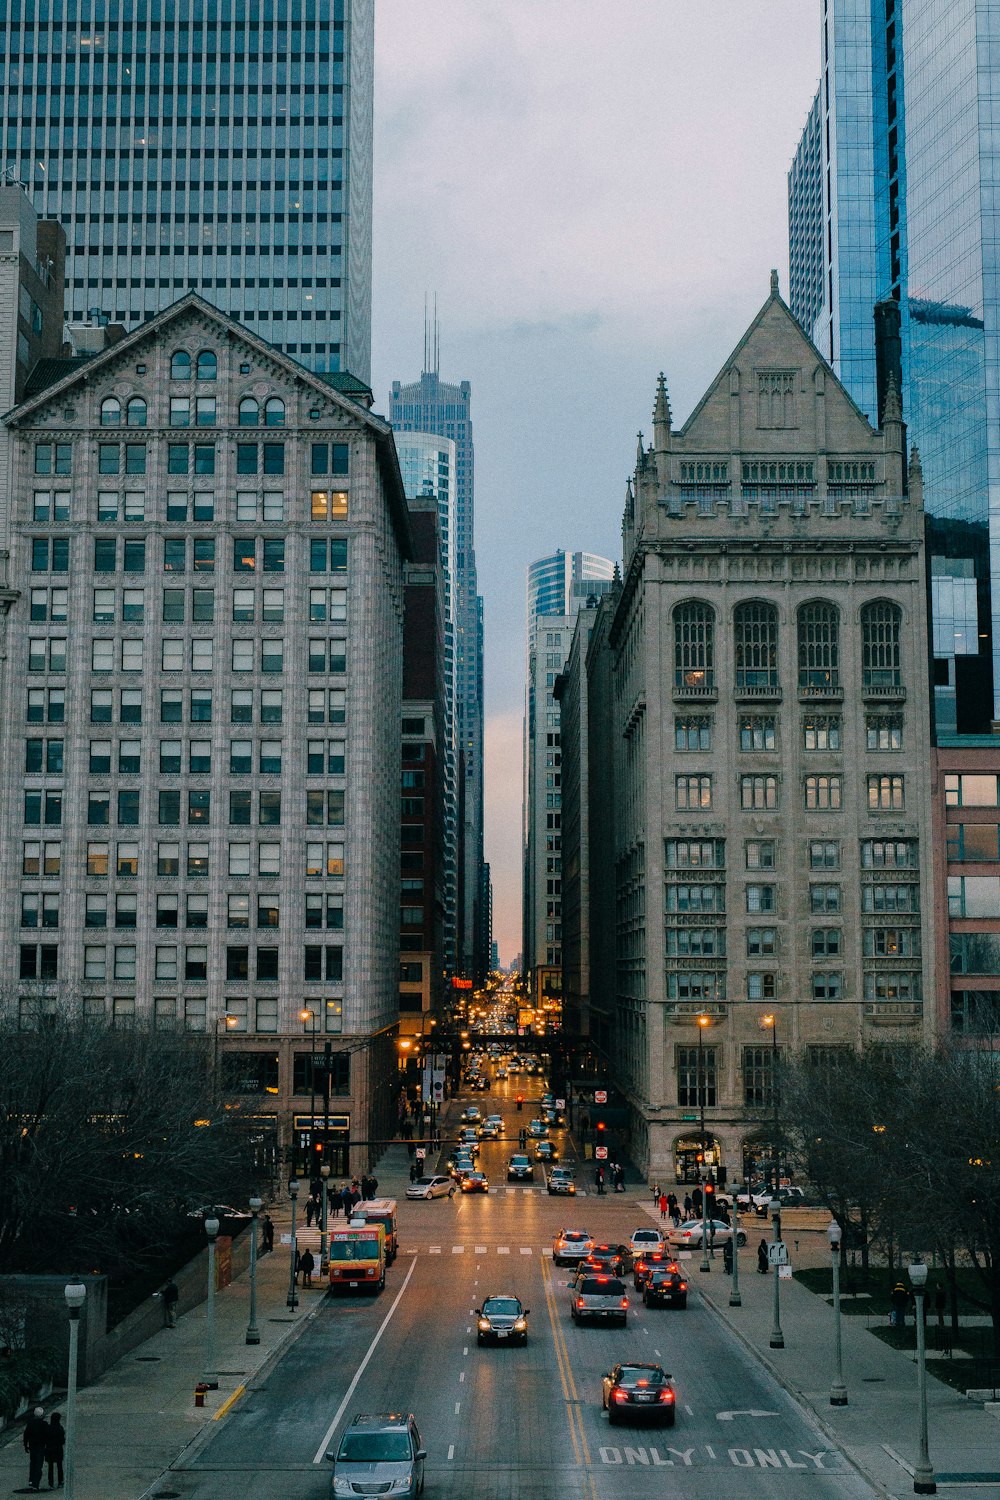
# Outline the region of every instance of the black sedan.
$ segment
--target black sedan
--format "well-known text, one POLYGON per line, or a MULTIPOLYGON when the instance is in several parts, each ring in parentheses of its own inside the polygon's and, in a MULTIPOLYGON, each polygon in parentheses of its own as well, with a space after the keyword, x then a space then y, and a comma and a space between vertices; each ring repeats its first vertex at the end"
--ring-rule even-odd
POLYGON ((608 1412, 610 1425, 615 1425, 623 1419, 649 1420, 670 1427, 675 1425, 676 1396, 669 1377, 660 1366, 651 1364, 618 1364, 602 1378, 603 1408, 608 1412))
POLYGON ((646 1306, 665 1306, 686 1308, 688 1287, 686 1279, 675 1264, 665 1267, 654 1267, 645 1276, 642 1289, 643 1301, 646 1306))
POLYGON ((589 1253, 588 1264, 593 1263, 596 1270, 615 1276, 624 1276, 631 1269, 632 1259, 629 1247, 623 1244, 596 1242, 589 1253))
POLYGON ((507 1175, 507 1181, 531 1181, 533 1177, 533 1166, 527 1154, 514 1154, 508 1162, 507 1175))
POLYGON ((513 1295, 504 1294, 487 1296, 481 1308, 477 1309, 477 1344, 481 1346, 487 1342, 507 1342, 527 1344, 529 1310, 523 1307, 519 1299, 513 1295))

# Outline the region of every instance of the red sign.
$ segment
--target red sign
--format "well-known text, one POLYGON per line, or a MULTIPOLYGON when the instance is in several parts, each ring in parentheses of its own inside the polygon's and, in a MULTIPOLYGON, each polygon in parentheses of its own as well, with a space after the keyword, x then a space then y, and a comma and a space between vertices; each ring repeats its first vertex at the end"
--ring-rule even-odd
POLYGON ((473 987, 473 980, 465 978, 454 977, 452 981, 452 985, 454 989, 471 990, 473 987))
POLYGON ((595 1157, 600 1160, 605 1160, 608 1156, 608 1148, 605 1146, 597 1146, 595 1149, 595 1157))
POLYGON ((594 1099, 595 1104, 607 1104, 607 1090, 595 1090, 594 1099))

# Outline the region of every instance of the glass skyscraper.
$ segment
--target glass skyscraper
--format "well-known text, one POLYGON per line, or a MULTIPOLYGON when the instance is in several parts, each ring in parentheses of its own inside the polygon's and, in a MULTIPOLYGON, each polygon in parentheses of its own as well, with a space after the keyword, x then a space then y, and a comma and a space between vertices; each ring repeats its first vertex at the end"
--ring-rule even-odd
POLYGON ((922 460, 934 602, 935 708, 938 733, 985 731, 1000 712, 1000 291, 1000 221, 997 216, 1000 140, 993 121, 1000 114, 994 49, 1000 42, 1000 7, 969 0, 823 0, 822 78, 816 104, 820 129, 809 119, 789 180, 791 300, 792 309, 873 423, 879 420, 887 361, 880 362, 873 311, 877 303, 894 303, 899 313, 899 357, 904 415, 922 460), (818 303, 809 269, 822 255, 824 295, 818 303), (821 224, 807 211, 818 187, 824 198, 821 224))
POLYGON ((68 318, 79 323, 100 316, 132 327, 192 289, 315 371, 348 369, 366 382, 370 377, 373 56, 374 0, 0 0, 0 168, 25 185, 40 217, 61 221, 67 232, 68 318))

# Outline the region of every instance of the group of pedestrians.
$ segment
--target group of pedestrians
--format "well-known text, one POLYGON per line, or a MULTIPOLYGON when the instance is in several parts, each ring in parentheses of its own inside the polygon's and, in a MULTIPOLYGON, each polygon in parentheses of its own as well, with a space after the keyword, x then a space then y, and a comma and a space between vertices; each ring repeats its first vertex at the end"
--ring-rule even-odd
POLYGON ((40 1492, 43 1470, 46 1464, 48 1469, 48 1484, 50 1489, 64 1487, 64 1466, 65 1431, 60 1413, 54 1412, 49 1421, 45 1420, 44 1408, 37 1405, 26 1424, 23 1436, 23 1446, 29 1457, 29 1471, 28 1490, 40 1492))
MULTIPOLYGON (((679 1200, 674 1192, 664 1193, 654 1186, 654 1197, 658 1203, 661 1220, 670 1220, 676 1229, 682 1221, 701 1220, 705 1206, 701 1188, 696 1186, 691 1192, 685 1194, 683 1201, 679 1200)), ((716 1202, 711 1205, 713 1219, 717 1218, 724 1223, 729 1223, 729 1210, 725 1204, 716 1202)))
POLYGON ((624 1166, 617 1162, 609 1162, 606 1169, 602 1162, 597 1167, 595 1175, 595 1187, 598 1195, 604 1195, 606 1191, 606 1184, 610 1182, 614 1192, 625 1192, 625 1171, 624 1166))

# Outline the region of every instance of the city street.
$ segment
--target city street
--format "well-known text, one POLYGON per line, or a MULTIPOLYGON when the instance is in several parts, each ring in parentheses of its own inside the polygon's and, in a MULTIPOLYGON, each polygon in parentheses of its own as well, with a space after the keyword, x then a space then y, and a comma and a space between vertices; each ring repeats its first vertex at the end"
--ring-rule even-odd
POLYGON ((551 1264, 551 1237, 562 1225, 581 1227, 609 1240, 624 1240, 646 1217, 624 1198, 593 1196, 591 1163, 579 1171, 580 1196, 572 1201, 547 1196, 539 1166, 533 1188, 505 1187, 505 1164, 541 1086, 524 1081, 476 1098, 484 1114, 496 1109, 505 1115, 506 1140, 484 1143, 480 1163, 492 1181, 490 1196, 400 1204, 401 1253, 381 1298, 328 1301, 260 1386, 253 1386, 170 1476, 171 1491, 190 1500, 254 1500, 279 1490, 289 1500, 317 1500, 330 1490, 330 1466, 323 1457, 354 1413, 412 1409, 428 1452, 427 1493, 456 1500, 554 1500, 612 1500, 659 1495, 667 1488, 691 1498, 735 1494, 801 1496, 866 1496, 872 1492, 700 1300, 695 1262, 688 1310, 647 1310, 633 1298, 627 1330, 574 1326, 568 1314, 567 1271, 551 1264), (674 1430, 610 1427, 601 1407, 601 1375, 618 1359, 660 1362, 675 1378, 679 1406, 674 1430), (528 1349, 476 1345, 474 1310, 486 1295, 507 1291, 517 1294, 531 1311, 528 1349), (526 1094, 523 1114, 514 1113, 516 1091, 526 1094))

